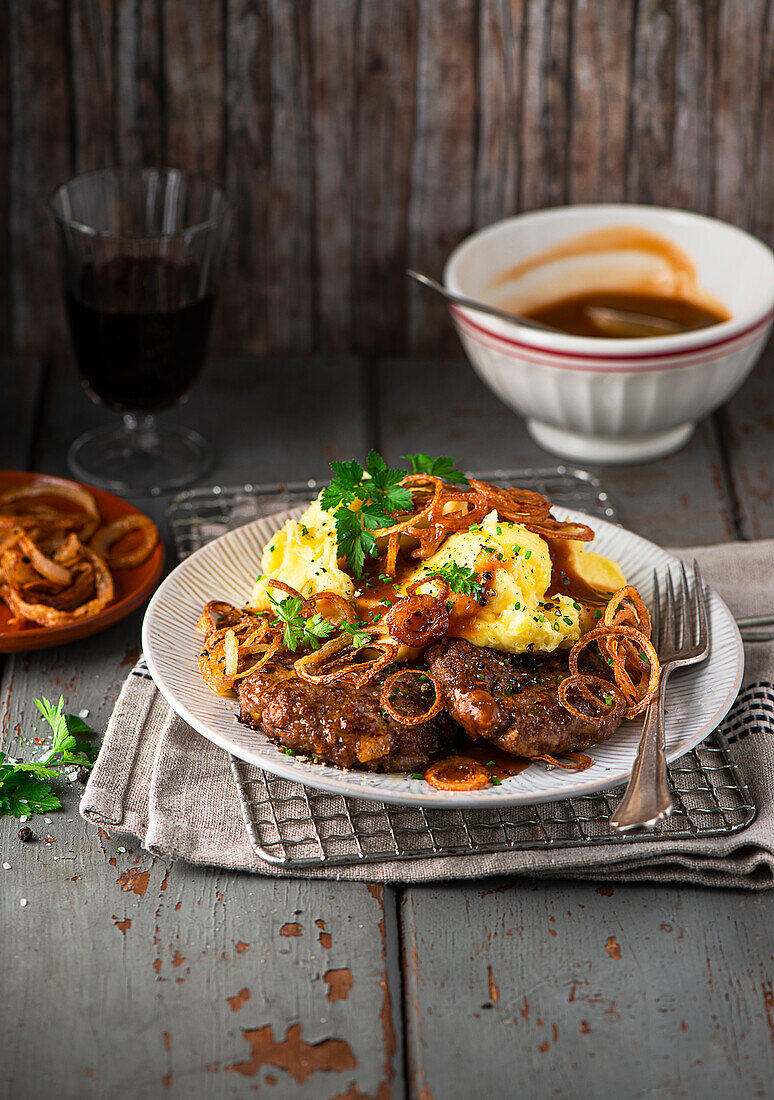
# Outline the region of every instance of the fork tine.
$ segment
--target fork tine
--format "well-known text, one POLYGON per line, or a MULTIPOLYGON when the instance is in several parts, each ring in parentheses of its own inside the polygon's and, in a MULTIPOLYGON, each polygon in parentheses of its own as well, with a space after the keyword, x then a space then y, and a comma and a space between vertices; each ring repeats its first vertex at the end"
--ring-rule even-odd
POLYGON ((651 615, 652 639, 657 651, 661 653, 660 624, 660 591, 658 577, 658 571, 654 568, 653 575, 653 587, 652 608, 651 615))
POLYGON ((691 596, 685 564, 681 562, 680 569, 680 599, 677 611, 679 618, 679 635, 678 648, 682 649, 688 645, 692 644, 694 627, 695 611, 691 596))
POLYGON ((708 643, 709 626, 708 621, 708 604, 707 593, 703 581, 700 569, 698 562, 694 559, 693 565, 695 589, 698 596, 698 637, 696 641, 697 646, 705 647, 708 643))
POLYGON ((663 627, 661 633, 661 644, 664 652, 673 651, 675 643, 675 602, 674 589, 671 575, 671 571, 667 569, 665 575, 666 603, 664 610, 664 616, 663 627))

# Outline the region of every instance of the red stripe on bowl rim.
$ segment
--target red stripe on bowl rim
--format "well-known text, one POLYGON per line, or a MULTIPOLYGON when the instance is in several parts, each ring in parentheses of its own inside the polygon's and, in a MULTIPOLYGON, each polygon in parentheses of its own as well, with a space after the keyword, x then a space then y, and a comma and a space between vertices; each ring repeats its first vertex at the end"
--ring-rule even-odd
POLYGON ((741 331, 727 337, 677 350, 648 353, 610 354, 601 352, 594 355, 543 348, 496 333, 473 321, 458 306, 449 306, 455 322, 474 339, 497 350, 502 350, 502 346, 518 349, 519 357, 538 364, 572 370, 626 372, 675 369, 684 366, 697 365, 718 358, 717 350, 721 348, 738 351, 750 346, 774 319, 774 309, 741 331), (741 340, 746 340, 740 347, 731 348, 741 340), (666 363, 654 363, 653 360, 670 360, 666 363), (712 355, 701 354, 714 351, 712 355), (676 362, 685 359, 689 362, 676 362))

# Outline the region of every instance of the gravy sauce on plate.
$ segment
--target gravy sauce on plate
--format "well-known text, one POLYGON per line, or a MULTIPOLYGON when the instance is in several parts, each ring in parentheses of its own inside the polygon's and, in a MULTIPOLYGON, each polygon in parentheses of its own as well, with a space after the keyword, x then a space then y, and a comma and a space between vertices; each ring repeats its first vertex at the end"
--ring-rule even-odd
POLYGON ((573 335, 608 338, 631 338, 669 335, 704 328, 730 319, 730 314, 722 303, 698 285, 696 266, 684 251, 667 238, 636 226, 621 225, 603 228, 571 238, 518 263, 494 278, 490 287, 500 289, 549 264, 574 258, 599 257, 600 261, 623 254, 640 254, 639 266, 628 273, 622 266, 620 277, 590 273, 588 289, 581 289, 576 278, 571 290, 548 298, 542 293, 539 301, 525 299, 523 293, 502 299, 496 304, 573 335))

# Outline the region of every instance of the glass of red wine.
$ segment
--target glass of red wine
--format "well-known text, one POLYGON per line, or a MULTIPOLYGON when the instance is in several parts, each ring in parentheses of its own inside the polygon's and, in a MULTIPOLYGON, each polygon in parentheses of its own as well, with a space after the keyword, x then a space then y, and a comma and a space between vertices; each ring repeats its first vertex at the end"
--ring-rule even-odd
POLYGON ((121 414, 123 422, 92 430, 79 437, 69 449, 69 467, 78 478, 113 490, 141 494, 183 486, 199 478, 211 464, 212 448, 200 434, 183 427, 157 424, 155 414, 176 405, 189 391, 202 370, 207 353, 213 309, 231 217, 231 207, 222 190, 200 174, 165 168, 105 169, 81 175, 60 186, 49 201, 60 236, 65 301, 74 353, 85 389, 93 400, 121 414))

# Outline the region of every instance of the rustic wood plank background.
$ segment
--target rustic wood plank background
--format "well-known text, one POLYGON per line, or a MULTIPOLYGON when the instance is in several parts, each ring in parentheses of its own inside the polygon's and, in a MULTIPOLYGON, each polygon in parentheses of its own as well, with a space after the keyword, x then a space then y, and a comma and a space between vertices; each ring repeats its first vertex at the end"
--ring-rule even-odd
POLYGON ((63 314, 46 273, 55 274, 54 240, 40 198, 72 173, 114 164, 168 163, 205 171, 224 183, 239 209, 214 344, 221 353, 352 351, 362 354, 442 350, 456 343, 440 305, 406 283, 402 271, 409 262, 437 273, 450 249, 472 229, 515 211, 568 202, 627 200, 688 207, 729 219, 774 244, 774 5, 768 0, 7 0, 0 10, 0 349, 55 354, 66 348, 63 314))

